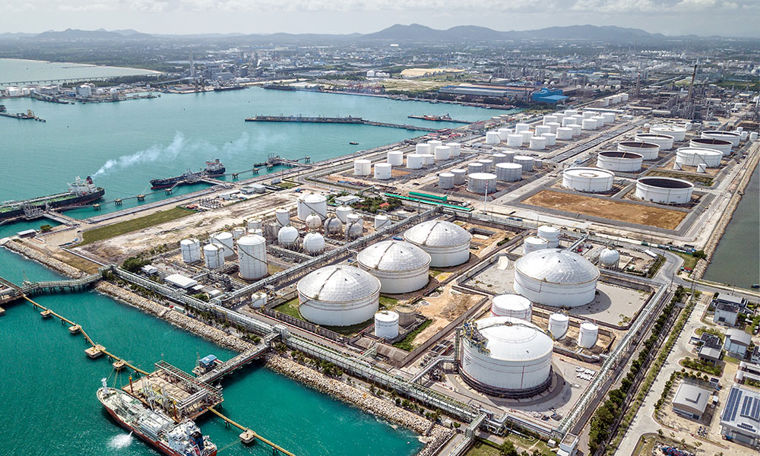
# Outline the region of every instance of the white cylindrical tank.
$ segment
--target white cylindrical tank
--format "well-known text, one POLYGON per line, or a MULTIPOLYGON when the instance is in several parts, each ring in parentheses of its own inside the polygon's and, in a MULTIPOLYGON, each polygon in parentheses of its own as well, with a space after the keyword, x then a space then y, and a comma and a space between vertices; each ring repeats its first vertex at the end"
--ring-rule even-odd
POLYGON ((607 112, 602 114, 602 118, 603 117, 606 124, 611 124, 615 122, 616 118, 616 117, 615 113, 611 113, 607 112))
POLYGON ((318 230, 322 225, 322 220, 319 216, 315 214, 310 214, 312 215, 307 216, 305 222, 306 226, 311 230, 318 230))
POLYGON ((617 150, 623 152, 629 152, 639 154, 643 160, 654 160, 658 158, 660 150, 659 144, 649 142, 635 141, 624 141, 619 143, 618 142, 617 150))
POLYGON ((587 120, 592 118, 596 115, 594 111, 584 111, 583 110, 582 115, 583 120, 587 120))
POLYGON ((180 247, 182 258, 185 263, 193 263, 197 262, 201 260, 201 249, 200 240, 193 238, 188 239, 184 239, 180 241, 180 247))
POLYGON ((408 154, 407 157, 407 169, 421 169, 424 163, 424 159, 423 154, 408 154))
POLYGON ((595 130, 599 127, 597 121, 591 118, 583 119, 583 120, 581 124, 581 129, 584 130, 595 130))
POLYGON ((226 259, 234 254, 234 240, 232 234, 229 232, 220 232, 212 235, 211 238, 211 243, 215 244, 223 249, 223 254, 226 259))
POLYGON ((435 147, 443 145, 443 142, 439 140, 431 140, 427 142, 431 147, 430 151, 427 153, 432 154, 435 149, 435 147))
POLYGON ((311 255, 316 255, 321 253, 324 251, 326 243, 324 238, 321 234, 312 232, 305 235, 303 241, 303 248, 305 252, 311 255))
POLYGON ((452 189, 454 186, 454 174, 450 173, 440 173, 438 176, 438 185, 440 189, 445 190, 452 189))
POLYGON ((499 128, 497 131, 502 142, 507 140, 508 135, 512 133, 512 130, 509 128, 499 128))
POLYGON ((568 127, 561 127, 557 129, 556 135, 556 139, 561 140, 570 140, 572 137, 572 132, 573 132, 572 128, 568 127))
POLYGON ((423 154, 421 155, 423 162, 423 166, 426 167, 433 165, 434 165, 435 161, 434 155, 432 154, 423 154))
POLYGON ((747 140, 749 133, 746 131, 742 131, 740 134, 740 139, 743 141, 747 140))
POLYGON ((610 248, 605 248, 600 252, 599 259, 599 263, 602 267, 616 269, 619 264, 620 255, 618 251, 610 248))
POLYGON ((374 229, 377 230, 385 227, 390 225, 390 220, 388 216, 383 214, 377 214, 374 218, 374 229))
POLYGON ((297 212, 297 217, 304 222, 308 216, 312 214, 316 214, 322 219, 327 218, 327 199, 324 195, 311 193, 313 194, 306 194, 300 197, 298 201, 297 212))
POLYGON ((708 130, 701 133, 701 138, 706 139, 718 139, 731 142, 732 147, 738 146, 741 138, 739 132, 720 131, 708 130))
POLYGON ((469 175, 477 173, 481 173, 485 171, 483 171, 484 166, 482 163, 478 162, 472 162, 474 163, 469 163, 467 167, 467 174, 469 175))
POLYGON ((416 144, 415 150, 416 154, 429 154, 433 152, 433 147, 431 144, 425 143, 419 143, 421 144, 416 144))
POLYGON ((263 228, 263 224, 262 220, 257 218, 258 219, 252 219, 247 221, 247 228, 250 232, 251 231, 259 229, 259 230, 263 228))
POLYGON ((562 186, 566 188, 578 191, 595 193, 600 192, 606 192, 611 190, 614 182, 614 174, 610 171, 596 168, 586 167, 581 167, 577 168, 569 168, 563 171, 563 175, 562 186))
POLYGON ((552 357, 553 343, 550 337, 537 327, 529 322, 509 317, 490 317, 467 323, 462 332, 462 355, 460 371, 464 380, 476 388, 495 395, 514 397, 527 397, 539 394, 551 385, 552 372, 552 357))
POLYGON ((504 163, 512 163, 514 162, 514 158, 517 154, 515 151, 511 150, 504 150, 500 153, 505 156, 504 163))
POLYGON ((577 124, 577 120, 573 117, 565 117, 562 122, 562 127, 567 128, 568 128, 572 125, 576 125, 577 124))
POLYGON ((693 193, 694 185, 690 182, 680 179, 665 177, 643 177, 638 180, 636 185, 635 196, 645 201, 668 204, 684 204, 690 201, 693 193))
POLYGON ((464 184, 466 180, 467 171, 468 170, 456 168, 458 169, 452 169, 450 173, 454 175, 454 185, 460 185, 464 184))
POLYGON ((397 337, 399 333, 399 315, 393 311, 383 310, 375 314, 374 325, 374 333, 376 337, 382 338, 387 340, 391 340, 397 337))
POLYGON ((492 155, 492 160, 494 164, 504 163, 506 160, 506 155, 501 153, 496 153, 492 155))
POLYGON ((514 291, 535 303, 558 307, 578 307, 589 303, 594 300, 597 281, 600 274, 598 268, 581 255, 567 250, 550 248, 536 251, 526 254, 515 262, 514 291))
POLYGON ((497 190, 496 181, 497 175, 490 173, 473 173, 468 176, 468 181, 467 190, 474 193, 480 194, 493 193, 497 190))
POLYGON ((346 223, 348 219, 348 216, 353 213, 353 209, 349 206, 338 206, 335 211, 336 216, 342 223, 346 223))
POLYGON ((402 166, 404 163, 404 155, 402 151, 389 151, 387 154, 387 162, 393 166, 402 166))
POLYGON ((548 123, 554 122, 558 122, 558 119, 556 115, 544 115, 542 121, 542 122, 544 126, 548 123))
POLYGON ((392 166, 390 163, 378 163, 374 165, 374 178, 380 180, 387 180, 391 178, 392 166))
POLYGON ((625 172, 638 172, 642 167, 643 159, 642 155, 633 152, 613 151, 603 151, 598 153, 596 167, 612 171, 625 172))
POLYGON ((232 229, 233 240, 237 240, 239 239, 245 235, 245 229, 241 227, 236 227, 232 229))
POLYGON ((583 348, 590 348, 594 346, 598 338, 598 334, 599 328, 596 324, 589 322, 582 322, 580 326, 577 344, 583 348))
POLYGON ((328 326, 349 326, 361 323, 373 318, 379 307, 379 300, 380 284, 379 280, 367 272, 355 267, 343 265, 331 265, 315 270, 304 277, 297 283, 297 288, 299 300, 299 311, 306 320, 319 325, 328 326))
POLYGON ((556 135, 557 134, 549 132, 551 133, 543 133, 542 135, 546 140, 546 145, 549 146, 554 146, 556 143, 556 135))
POLYGON ((275 218, 279 226, 288 226, 290 223, 290 215, 289 210, 280 208, 275 210, 275 218))
POLYGON ((530 129, 530 124, 524 123, 517 123, 515 126, 515 133, 520 133, 531 130, 530 129))
POLYGON ((430 267, 447 267, 459 265, 468 261, 470 253, 469 249, 472 236, 468 231, 453 223, 441 220, 430 220, 414 226, 404 233, 404 240, 418 246, 432 257, 430 267))
POLYGON ((500 163, 495 166, 496 175, 498 180, 506 182, 514 182, 519 181, 522 177, 522 167, 520 164, 512 163, 500 163))
POLYGON ((603 116, 599 115, 592 117, 592 120, 595 120, 597 123, 597 127, 600 128, 604 127, 605 125, 605 120, 603 116))
POLYGON ((523 142, 523 136, 520 134, 509 134, 507 138, 507 146, 512 147, 518 147, 522 146, 523 142))
POLYGON ((702 148, 706 148, 713 149, 721 151, 723 155, 730 155, 732 147, 732 142, 720 139, 706 138, 696 138, 690 140, 690 147, 702 148))
POLYGON ((376 243, 362 250, 357 256, 357 263, 360 268, 368 272, 380 280, 382 293, 395 294, 407 293, 424 288, 429 282, 429 271, 431 256, 419 247, 408 242, 391 240, 376 243))
POLYGON ((548 248, 548 242, 541 238, 534 236, 529 236, 524 239, 523 244, 523 253, 526 254, 539 250, 548 248))
POLYGON ((461 143, 451 142, 445 145, 449 147, 450 153, 450 157, 452 158, 456 158, 460 156, 461 154, 461 143))
POLYGON ((490 172, 492 168, 493 164, 493 160, 491 159, 481 159, 477 161, 483 165, 482 170, 482 172, 490 172))
POLYGON ((522 136, 522 143, 525 144, 529 144, 530 142, 530 140, 533 136, 533 132, 531 131, 524 131, 520 133, 522 136))
POLYGON ((675 141, 684 141, 686 133, 686 128, 680 126, 668 124, 656 124, 650 127, 650 133, 664 135, 668 135, 673 137, 675 141))
POLYGON ((264 237, 256 235, 247 235, 242 237, 238 241, 238 253, 240 277, 246 280, 254 280, 266 276, 268 272, 267 266, 266 245, 266 241, 264 237))
POLYGON ((445 146, 441 145, 443 146, 438 146, 435 148, 434 157, 436 161, 442 161, 449 160, 451 157, 451 152, 448 146, 445 146))
POLYGON ((693 166, 703 165, 710 168, 719 167, 723 156, 721 151, 714 149, 708 149, 689 147, 678 148, 676 154, 676 161, 682 165, 693 166))
POLYGON ((499 144, 501 141, 501 139, 498 132, 497 132, 490 131, 486 133, 486 142, 484 143, 491 145, 499 144))
POLYGON ((673 148, 674 141, 674 137, 670 135, 649 133, 643 134, 636 134, 635 139, 636 141, 652 143, 656 144, 660 146, 660 150, 669 150, 673 148))
POLYGON ((294 227, 290 226, 286 226, 279 229, 277 237, 278 243, 286 247, 292 247, 296 246, 298 242, 299 236, 298 230, 294 227))
POLYGON ((569 327, 569 319, 567 315, 562 314, 558 313, 550 314, 548 325, 548 329, 550 333, 554 340, 559 340, 563 338, 566 334, 569 327))
POLYGON ((758 132, 750 132, 749 136, 749 140, 752 141, 756 141, 758 138, 758 132))
POLYGON ((366 176, 370 175, 371 171, 371 161, 366 159, 355 159, 353 163, 353 174, 356 176, 366 176))
POLYGON ((531 156, 516 155, 514 158, 514 163, 519 164, 523 168, 523 172, 528 172, 533 170, 534 160, 531 156))
POLYGON ((203 252, 205 260, 205 264, 206 268, 211 269, 218 269, 224 265, 224 249, 214 244, 208 244, 203 247, 203 252))
POLYGON ((530 301, 519 295, 513 294, 497 295, 492 299, 491 312, 491 316, 503 316, 510 317, 530 322, 532 317, 532 305, 530 301))
POLYGON ((550 131, 548 132, 556 134, 558 128, 559 128, 563 126, 558 122, 554 122, 546 124, 550 129, 550 131))
POLYGON ((538 227, 537 232, 538 237, 542 239, 546 240, 549 248, 556 248, 559 246, 560 230, 555 227, 547 225, 543 225, 538 227))
POLYGON ((536 126, 535 130, 535 134, 536 136, 540 136, 544 134, 545 133, 550 133, 551 131, 551 127, 550 127, 545 124, 540 126, 536 126))
POLYGON ((541 136, 534 136, 530 138, 529 148, 532 150, 543 150, 545 149, 547 144, 547 140, 545 137, 541 136))
POLYGON ((569 128, 571 128, 573 137, 577 137, 577 136, 581 135, 582 128, 581 125, 576 124, 574 125, 570 125, 569 128))

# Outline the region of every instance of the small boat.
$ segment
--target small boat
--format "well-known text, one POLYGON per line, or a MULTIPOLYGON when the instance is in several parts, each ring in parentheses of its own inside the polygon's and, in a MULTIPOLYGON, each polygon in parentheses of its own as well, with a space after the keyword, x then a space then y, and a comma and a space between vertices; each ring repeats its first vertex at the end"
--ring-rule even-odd
POLYGON ((352 145, 358 145, 359 143, 355 141, 350 141, 349 144, 352 145))
POLYGON ((752 285, 751 288, 756 289, 760 288, 760 284, 756 283, 752 285))

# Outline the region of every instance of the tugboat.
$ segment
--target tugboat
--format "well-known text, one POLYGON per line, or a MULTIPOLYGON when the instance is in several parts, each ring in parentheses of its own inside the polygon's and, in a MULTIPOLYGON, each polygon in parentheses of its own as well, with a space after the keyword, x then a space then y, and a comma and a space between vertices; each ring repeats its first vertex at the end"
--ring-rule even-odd
POLYGON ((97 397, 111 417, 122 427, 135 434, 162 454, 169 456, 217 456, 217 446, 206 436, 202 435, 201 431, 192 420, 186 419, 178 423, 162 412, 148 408, 136 398, 121 390, 108 387, 105 378, 102 378, 102 387, 97 390, 97 397))
POLYGON ((154 179, 150 181, 152 190, 173 188, 176 185, 192 184, 197 182, 201 179, 205 177, 215 178, 223 176, 226 171, 225 167, 218 158, 213 161, 206 161, 206 168, 198 172, 194 172, 188 169, 183 175, 161 179, 154 179))

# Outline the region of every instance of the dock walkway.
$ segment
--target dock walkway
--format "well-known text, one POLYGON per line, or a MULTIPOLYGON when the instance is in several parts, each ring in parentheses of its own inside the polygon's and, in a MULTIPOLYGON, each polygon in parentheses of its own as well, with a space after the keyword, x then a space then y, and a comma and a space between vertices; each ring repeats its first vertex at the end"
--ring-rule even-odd
POLYGON ((21 293, 28 296, 32 296, 51 293, 74 292, 84 291, 102 278, 101 273, 95 273, 78 279, 53 281, 33 282, 25 282, 20 289, 21 293))
POLYGON ((246 122, 281 122, 304 123, 321 123, 340 124, 363 125, 378 126, 383 127, 404 129, 412 131, 437 132, 441 129, 405 124, 399 124, 367 120, 360 117, 355 117, 351 116, 345 117, 318 117, 296 116, 257 116, 245 119, 246 122))
POLYGON ((243 367, 258 358, 269 350, 271 342, 280 335, 276 333, 271 333, 266 336, 261 344, 255 346, 250 349, 243 352, 223 363, 216 368, 198 377, 198 380, 205 383, 211 383, 236 370, 243 367))

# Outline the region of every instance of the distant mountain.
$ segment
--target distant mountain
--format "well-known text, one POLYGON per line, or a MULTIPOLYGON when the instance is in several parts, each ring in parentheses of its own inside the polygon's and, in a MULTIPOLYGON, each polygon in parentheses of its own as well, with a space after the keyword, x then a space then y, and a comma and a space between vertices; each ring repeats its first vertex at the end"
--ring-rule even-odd
POLYGON ((102 29, 91 31, 75 29, 67 29, 63 31, 47 31, 34 36, 34 39, 41 40, 82 41, 95 41, 112 40, 135 39, 143 39, 152 38, 152 35, 137 32, 133 30, 109 31, 102 29))

